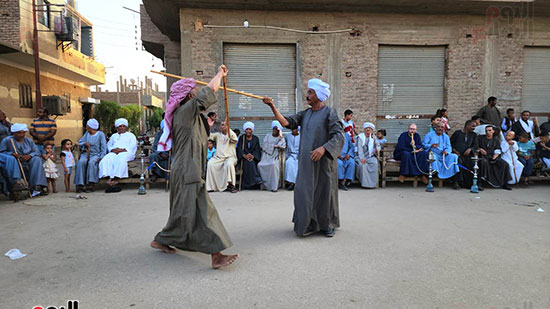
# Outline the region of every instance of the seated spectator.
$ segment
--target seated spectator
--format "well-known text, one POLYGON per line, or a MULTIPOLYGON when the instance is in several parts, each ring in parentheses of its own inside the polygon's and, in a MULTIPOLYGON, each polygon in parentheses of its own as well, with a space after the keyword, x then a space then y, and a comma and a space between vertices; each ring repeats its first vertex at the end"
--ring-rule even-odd
POLYGON ((1 109, 0 111, 0 142, 6 137, 10 135, 10 133, 11 123, 7 121, 6 116, 6 115, 1 109))
POLYGON ((540 137, 540 141, 538 142, 536 146, 537 150, 537 156, 543 163, 543 167, 541 171, 546 172, 550 172, 550 136, 548 135, 544 135, 540 137))
MULTIPOLYGON (((475 163, 472 159, 478 149, 478 141, 477 134, 473 132, 476 126, 474 120, 467 120, 463 129, 455 131, 450 138, 453 153, 458 156, 458 163, 473 171, 475 163)), ((459 168, 459 172, 457 175, 458 186, 455 184, 455 188, 461 187, 470 188, 473 183, 473 175, 469 172, 459 168)), ((479 190, 482 191, 483 187, 478 183, 479 190)))
POLYGON ((279 150, 283 150, 286 149, 286 141, 283 136, 281 124, 276 120, 272 122, 272 133, 266 135, 263 141, 262 150, 262 155, 261 160, 258 164, 258 169, 262 179, 263 183, 261 187, 265 190, 269 190, 273 192, 277 192, 279 186, 280 174, 280 169, 279 150))
POLYGON ((47 109, 43 108, 39 108, 37 111, 38 118, 33 120, 30 126, 30 134, 41 152, 45 151, 44 150, 44 145, 48 143, 54 144, 54 137, 57 131, 56 123, 54 119, 49 118, 49 113, 47 109))
POLYGON ((540 127, 541 135, 546 135, 550 134, 550 117, 549 115, 547 121, 541 124, 540 127))
POLYGON ((481 124, 481 119, 480 117, 476 115, 477 116, 472 116, 471 119, 475 123, 475 127, 474 131, 478 136, 483 135, 485 135, 485 128, 489 125, 487 124, 481 124))
POLYGON ((210 128, 210 132, 213 133, 215 132, 215 125, 217 117, 217 114, 214 112, 209 112, 207 115, 207 121, 210 128))
POLYGON ((26 189, 26 187, 23 181, 21 172, 16 158, 10 154, 0 153, 0 192, 6 195, 10 195, 8 194, 15 191, 20 191, 26 189))
MULTIPOLYGON (((435 132, 431 132, 426 135, 423 142, 423 147, 427 150, 433 152, 435 162, 432 163, 433 170, 437 171, 438 178, 443 179, 448 179, 454 176, 459 171, 458 162, 458 156, 452 152, 451 144, 448 135, 444 133, 444 123, 439 123, 435 132)), ((456 178, 454 180, 454 187, 458 189, 458 182, 456 178)))
POLYGON ((524 167, 524 166, 518 159, 517 152, 519 149, 517 144, 514 140, 515 134, 513 131, 509 131, 506 135, 504 140, 501 141, 501 145, 502 153, 501 157, 508 165, 511 178, 508 182, 508 184, 514 184, 519 183, 524 167))
POLYGON ((524 168, 522 173, 523 179, 523 184, 527 186, 530 184, 529 180, 529 176, 532 174, 534 165, 534 155, 536 150, 536 146, 534 142, 529 140, 529 136, 526 132, 522 132, 519 137, 519 142, 517 143, 518 147, 518 160, 523 164, 524 168))
MULTIPOLYGON (((32 191, 32 196, 41 195, 47 195, 45 189, 47 186, 47 182, 44 170, 42 164, 41 154, 40 151, 34 142, 29 138, 25 137, 25 133, 28 129, 26 124, 15 123, 11 127, 12 136, 5 137, 0 144, 0 153, 11 155, 20 161, 23 167, 29 186, 32 191)), ((13 178, 16 174, 12 174, 9 178, 13 178)))
POLYGON ((435 115, 431 117, 431 125, 429 133, 430 132, 435 132, 435 131, 440 122, 441 124, 441 117, 437 115, 435 115))
POLYGON ((386 135, 387 134, 385 129, 379 129, 376 133, 376 140, 380 147, 380 149, 383 149, 385 144, 387 143, 387 141, 385 137, 386 135))
POLYGON ((286 154, 285 171, 285 180, 289 186, 286 188, 290 191, 294 190, 298 171, 298 159, 300 143, 300 138, 299 131, 300 127, 296 128, 298 129, 293 129, 290 133, 285 136, 287 148, 286 154))
POLYGON ((258 162, 260 162, 262 152, 258 136, 253 135, 255 127, 254 123, 249 121, 243 124, 244 135, 238 138, 237 149, 237 155, 238 159, 241 164, 242 173, 241 178, 241 185, 242 189, 257 189, 263 181, 258 170, 258 162))
POLYGON ((160 130, 156 133, 152 147, 153 153, 149 157, 149 161, 151 165, 154 161, 161 167, 160 169, 157 165, 153 165, 151 169, 150 181, 155 182, 159 176, 161 178, 169 179, 169 174, 163 170, 168 170, 169 155, 169 151, 158 151, 158 143, 163 133, 164 126, 164 122, 160 122, 160 130))
POLYGON ((517 140, 521 133, 525 132, 529 135, 529 139, 533 141, 533 142, 537 142, 536 137, 540 135, 540 130, 537 122, 537 118, 535 117, 531 120, 529 119, 531 114, 527 109, 521 113, 521 118, 517 122, 513 124, 512 129, 515 133, 517 140))
POLYGON ((216 149, 214 146, 214 142, 212 140, 208 140, 207 145, 207 161, 208 161, 215 155, 216 149))
POLYGON ((486 128, 486 134, 484 135, 478 136, 479 149, 480 153, 480 161, 481 166, 480 171, 480 177, 490 184, 492 186, 496 188, 502 188, 508 190, 512 190, 508 185, 508 181, 511 179, 508 165, 501 157, 502 152, 500 143, 495 136, 495 127, 489 124, 486 128))
POLYGON ((514 114, 514 110, 513 108, 509 108, 506 112, 507 116, 504 118, 503 119, 501 124, 501 128, 504 133, 505 134, 511 130, 514 123, 517 122, 517 119, 514 114))
POLYGON ((108 188, 104 191, 107 193, 121 192, 121 189, 118 185, 119 179, 128 178, 128 162, 134 160, 137 147, 137 140, 134 134, 128 131, 128 121, 123 118, 119 118, 115 122, 117 133, 113 134, 107 144, 107 148, 108 154, 102 158, 99 164, 99 178, 109 177, 108 188))
POLYGON ((368 122, 363 124, 364 132, 358 135, 357 140, 357 155, 355 158, 356 162, 355 163, 356 176, 363 188, 376 188, 378 185, 378 172, 379 166, 378 162, 380 147, 377 140, 374 136, 375 124, 368 122))
POLYGON ((351 139, 351 135, 346 132, 344 134, 345 138, 344 145, 341 152, 340 156, 338 156, 338 170, 339 188, 347 191, 349 186, 352 182, 354 178, 355 172, 355 164, 354 160, 355 154, 355 147, 351 139))
POLYGON ((423 147, 420 135, 416 132, 417 128, 416 124, 411 123, 408 128, 408 132, 403 132, 399 137, 398 142, 394 150, 393 157, 396 160, 400 161, 399 181, 403 183, 405 179, 405 176, 417 176, 422 175, 422 181, 427 184, 427 177, 425 176, 428 172, 428 152, 423 147))
POLYGON ((107 145, 106 138, 103 132, 99 130, 99 124, 97 120, 92 118, 87 121, 86 132, 78 142, 78 144, 81 148, 80 157, 77 163, 74 181, 76 188, 76 192, 94 192, 94 185, 99 182, 99 162, 107 154, 107 145))
POLYGON ((206 187, 207 191, 225 191, 233 193, 237 192, 235 185, 236 181, 235 170, 235 166, 237 162, 236 149, 235 145, 238 141, 237 137, 233 131, 229 130, 230 137, 228 137, 226 122, 222 122, 220 128, 221 132, 217 132, 210 135, 210 139, 216 142, 217 148, 215 155, 207 162, 207 168, 206 187))

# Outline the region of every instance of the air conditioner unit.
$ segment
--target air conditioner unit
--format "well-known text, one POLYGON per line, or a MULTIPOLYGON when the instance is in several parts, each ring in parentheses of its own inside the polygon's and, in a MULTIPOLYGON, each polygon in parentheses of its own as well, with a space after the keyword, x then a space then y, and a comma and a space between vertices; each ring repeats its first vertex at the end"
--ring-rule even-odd
POLYGON ((68 105, 69 103, 67 99, 63 97, 57 96, 43 96, 42 99, 42 103, 43 107, 47 109, 50 115, 66 115, 68 111, 68 105))

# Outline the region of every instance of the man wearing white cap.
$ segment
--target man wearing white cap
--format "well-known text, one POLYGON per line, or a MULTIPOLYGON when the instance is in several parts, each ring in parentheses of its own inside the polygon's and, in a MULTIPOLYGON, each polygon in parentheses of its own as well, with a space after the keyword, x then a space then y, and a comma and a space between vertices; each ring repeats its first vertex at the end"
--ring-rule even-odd
POLYGON ((376 188, 378 184, 378 161, 380 146, 377 140, 374 136, 375 126, 373 123, 367 122, 363 124, 364 132, 358 135, 357 140, 356 175, 362 187, 367 188, 376 188))
POLYGON ((255 127, 253 122, 248 121, 243 124, 243 128, 244 134, 240 136, 237 145, 237 156, 240 163, 242 172, 241 177, 241 183, 242 189, 256 189, 261 185, 262 181, 257 165, 261 158, 261 148, 259 138, 253 134, 255 127))
POLYGON ((99 183, 99 167, 98 162, 107 154, 107 145, 106 138, 103 132, 99 130, 99 122, 95 119, 92 118, 87 121, 86 128, 86 132, 78 143, 81 148, 81 154, 76 166, 76 171, 74 181, 76 188, 76 192, 94 191, 93 187, 95 183, 99 183))
POLYGON ((99 164, 99 178, 109 177, 109 188, 106 189, 106 193, 120 192, 122 190, 118 185, 118 179, 128 177, 128 166, 127 162, 134 159, 137 148, 137 140, 134 134, 127 132, 128 126, 128 121, 124 118, 119 118, 115 122, 117 133, 113 134, 107 144, 107 148, 108 154, 103 157, 99 164))
POLYGON ((237 161, 236 150, 236 144, 238 140, 236 135, 231 129, 228 138, 226 122, 225 121, 221 123, 221 132, 214 133, 210 135, 210 139, 216 142, 216 152, 213 158, 209 159, 207 166, 206 187, 207 191, 227 191, 235 194, 237 191, 235 187, 236 180, 235 167, 237 161))
POLYGON ((310 79, 308 83, 308 88, 305 101, 312 107, 285 118, 276 108, 271 98, 266 97, 262 100, 271 108, 277 120, 284 126, 292 130, 301 126, 301 132, 298 173, 294 193, 294 230, 297 235, 304 236, 321 231, 327 237, 334 237, 334 229, 340 226, 339 217, 337 167, 337 158, 340 154, 345 140, 342 125, 335 110, 323 103, 330 95, 330 85, 318 79, 310 79))
POLYGON ((258 168, 263 182, 262 189, 277 192, 279 186, 280 174, 280 170, 279 149, 286 149, 286 141, 283 137, 281 124, 276 120, 272 122, 272 133, 267 133, 263 141, 262 152, 262 156, 261 160, 258 164, 258 168))
POLYGON ((25 172, 29 186, 33 191, 31 196, 42 195, 48 194, 42 190, 47 186, 47 182, 44 170, 42 165, 41 154, 38 148, 32 140, 24 136, 28 129, 26 124, 15 123, 11 127, 12 136, 5 137, 0 144, 0 153, 9 154, 18 159, 21 163, 25 172))
POLYGON ((354 162, 355 154, 355 147, 353 142, 351 138, 351 133, 345 131, 344 135, 345 139, 344 145, 340 154, 339 154, 337 163, 338 169, 338 178, 339 182, 338 187, 346 191, 348 190, 348 187, 352 182, 355 175, 355 160, 354 162))
POLYGON ((287 189, 291 191, 294 190, 298 171, 298 162, 300 139, 300 134, 299 132, 300 128, 296 128, 291 131, 291 133, 286 134, 285 138, 287 145, 286 155, 285 170, 285 180, 288 185, 287 189))

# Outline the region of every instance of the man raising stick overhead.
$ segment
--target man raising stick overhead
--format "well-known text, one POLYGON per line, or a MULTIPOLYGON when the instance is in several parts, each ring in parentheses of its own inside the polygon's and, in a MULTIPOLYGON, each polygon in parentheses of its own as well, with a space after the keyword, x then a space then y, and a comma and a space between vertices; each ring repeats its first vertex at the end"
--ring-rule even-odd
POLYGON ((334 236, 334 229, 340 226, 339 219, 338 190, 337 159, 343 148, 344 138, 342 125, 335 110, 323 104, 330 94, 330 85, 318 79, 311 79, 308 83, 306 101, 312 107, 292 116, 284 117, 276 108, 271 98, 264 97, 263 101, 271 108, 276 118, 283 126, 293 130, 301 126, 301 134, 298 166, 298 173, 294 193, 294 230, 297 235, 304 236, 317 232, 321 232, 328 237, 334 236))
POLYGON ((212 255, 212 268, 216 269, 232 264, 240 255, 224 255, 220 252, 232 245, 229 237, 206 190, 204 177, 205 173, 208 135, 210 130, 207 120, 201 113, 217 102, 215 93, 220 87, 221 78, 227 76, 228 69, 222 64, 217 74, 201 91, 196 90, 196 81, 191 78, 183 79, 173 84, 170 90, 170 98, 166 109, 164 134, 159 142, 159 150, 168 151, 172 145, 173 151, 171 170, 170 214, 167 224, 151 243, 151 247, 170 253, 176 252, 173 247, 183 250, 201 252, 212 255), (173 143, 169 140, 173 137, 173 143))

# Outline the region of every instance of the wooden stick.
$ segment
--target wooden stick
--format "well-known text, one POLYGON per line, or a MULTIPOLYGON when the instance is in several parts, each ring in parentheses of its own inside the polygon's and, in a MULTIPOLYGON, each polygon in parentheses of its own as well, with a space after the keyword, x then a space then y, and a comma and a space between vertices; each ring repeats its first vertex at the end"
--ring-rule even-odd
MULTIPOLYGON (((260 96, 229 88, 227 88, 227 91, 230 92, 258 99, 262 100, 263 98, 264 97, 260 96)), ((187 77, 184 77, 168 73, 160 72, 159 71, 151 70, 151 72, 169 77, 179 79, 183 79, 187 77)), ((206 86, 209 84, 208 83, 196 80, 196 83, 200 85, 206 86)))
MULTIPOLYGON (((28 182, 23 168, 19 158, 17 157, 16 159, 18 163, 26 186, 27 186, 28 190, 29 197, 32 197, 31 190, 31 189, 28 182)), ((13 148, 16 155, 18 155, 18 154, 13 138, 10 139, 13 148)))
POLYGON ((224 88, 224 99, 225 107, 226 119, 225 119, 227 131, 227 135, 230 140, 231 138, 230 133, 230 129, 229 110, 228 102, 227 87, 227 83, 225 75, 224 77, 222 77, 224 88))

